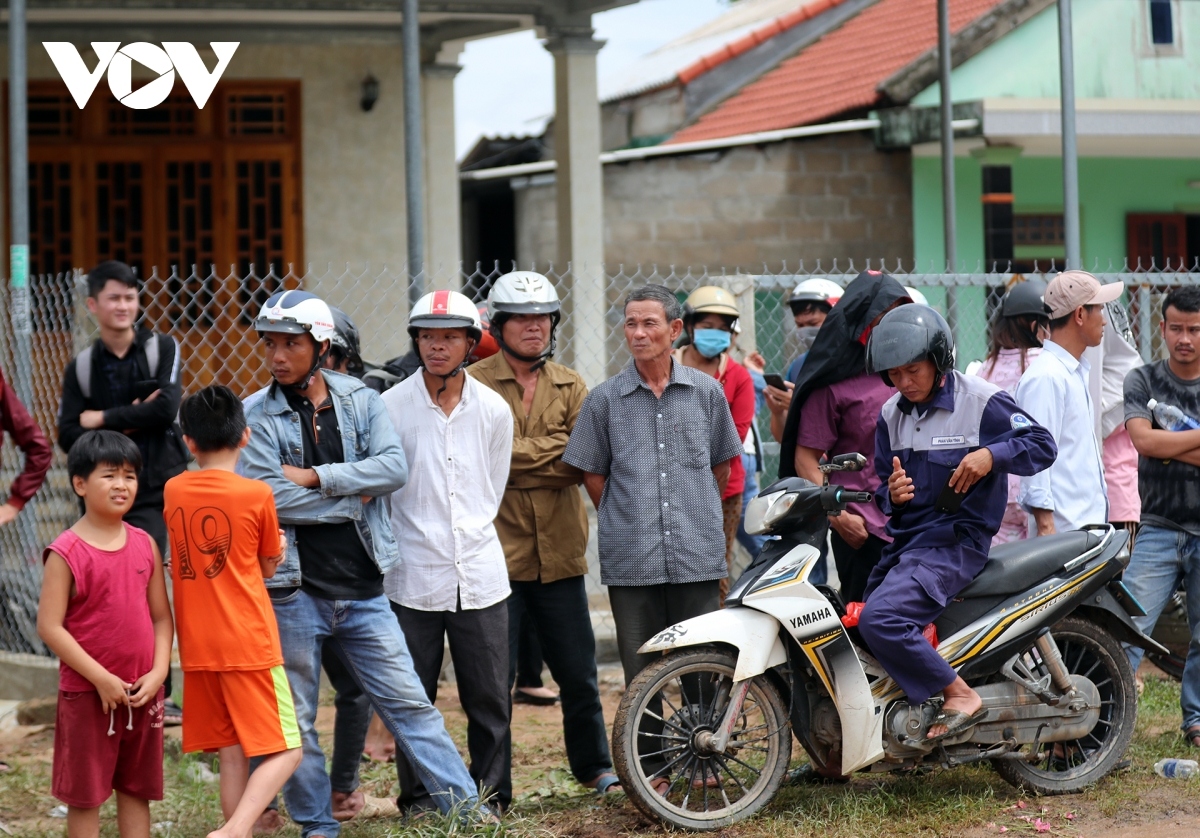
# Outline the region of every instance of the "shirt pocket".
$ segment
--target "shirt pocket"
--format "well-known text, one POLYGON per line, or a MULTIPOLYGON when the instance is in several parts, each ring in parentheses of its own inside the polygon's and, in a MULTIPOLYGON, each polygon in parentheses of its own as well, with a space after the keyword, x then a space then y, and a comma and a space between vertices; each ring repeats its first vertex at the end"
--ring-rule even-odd
POLYGON ((700 469, 708 469, 712 468, 710 450, 711 430, 706 423, 695 421, 685 421, 678 426, 677 440, 676 444, 678 461, 685 467, 700 469))
POLYGON ((928 458, 935 473, 940 474, 945 471, 947 477, 956 469, 968 452, 966 449, 948 449, 950 450, 930 451, 928 458))

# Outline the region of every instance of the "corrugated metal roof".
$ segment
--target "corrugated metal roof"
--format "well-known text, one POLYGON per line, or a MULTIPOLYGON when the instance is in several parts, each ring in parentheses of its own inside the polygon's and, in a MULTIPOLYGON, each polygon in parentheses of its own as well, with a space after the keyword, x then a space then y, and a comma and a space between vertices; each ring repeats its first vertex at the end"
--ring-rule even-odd
MULTIPOLYGON (((879 103, 878 84, 937 43, 937 0, 881 0, 746 87, 672 137, 670 143, 695 141, 810 124, 852 111, 871 107, 879 103)), ((1003 0, 958 0, 950 4, 951 28, 955 33, 999 4, 1003 0)))
POLYGON ((600 99, 607 102, 639 94, 676 82, 684 71, 692 70, 691 77, 716 66, 784 30, 836 4, 842 0, 741 0, 722 15, 623 67, 619 71, 600 81, 600 99))

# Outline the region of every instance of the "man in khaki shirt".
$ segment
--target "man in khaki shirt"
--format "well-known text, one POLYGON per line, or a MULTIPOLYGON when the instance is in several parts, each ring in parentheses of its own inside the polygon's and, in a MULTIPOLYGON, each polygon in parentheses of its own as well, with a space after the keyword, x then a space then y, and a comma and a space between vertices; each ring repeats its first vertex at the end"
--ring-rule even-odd
POLYGON ((505 552, 512 591, 509 601, 510 685, 514 682, 521 612, 531 617, 547 664, 561 694, 565 745, 571 769, 577 781, 602 793, 616 788, 598 689, 594 639, 585 587, 587 523, 581 492, 582 472, 560 461, 587 391, 582 378, 570 368, 548 361, 554 350, 554 331, 561 317, 558 295, 546 276, 521 270, 498 277, 487 299, 490 329, 502 351, 471 366, 469 375, 502 395, 514 415, 514 441, 508 482, 495 525, 505 552))

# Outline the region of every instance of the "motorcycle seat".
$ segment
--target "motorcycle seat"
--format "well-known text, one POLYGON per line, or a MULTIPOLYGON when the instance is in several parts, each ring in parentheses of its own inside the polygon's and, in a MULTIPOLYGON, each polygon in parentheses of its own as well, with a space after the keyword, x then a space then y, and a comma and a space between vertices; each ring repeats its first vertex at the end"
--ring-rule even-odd
POLYGON ((1003 544, 992 549, 983 570, 957 597, 964 599, 987 597, 1020 593, 1060 570, 1065 564, 1098 545, 1102 535, 1089 531, 1077 530, 1003 544))

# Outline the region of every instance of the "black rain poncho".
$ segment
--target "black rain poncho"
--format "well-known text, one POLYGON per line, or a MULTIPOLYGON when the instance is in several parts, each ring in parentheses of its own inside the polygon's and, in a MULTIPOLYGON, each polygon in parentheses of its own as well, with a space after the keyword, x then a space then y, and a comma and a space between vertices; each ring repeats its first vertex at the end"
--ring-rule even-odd
POLYGON ((847 286, 842 297, 831 310, 819 331, 800 370, 786 422, 780 449, 779 478, 796 476, 794 459, 800 411, 807 398, 816 390, 862 374, 865 370, 865 341, 863 337, 869 325, 899 300, 909 301, 908 293, 900 283, 889 275, 874 271, 863 271, 847 286))

